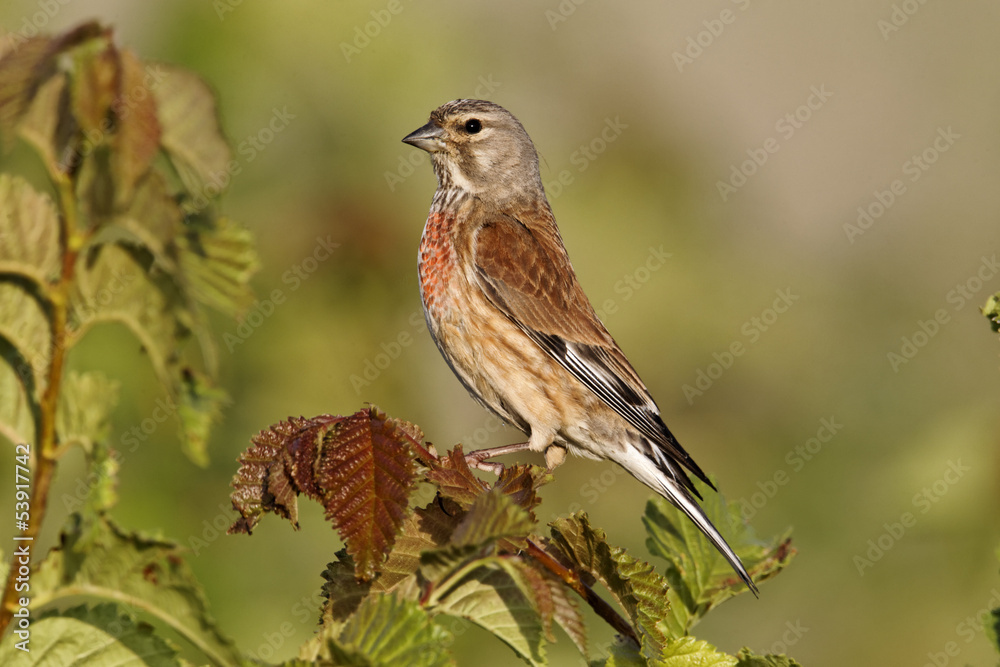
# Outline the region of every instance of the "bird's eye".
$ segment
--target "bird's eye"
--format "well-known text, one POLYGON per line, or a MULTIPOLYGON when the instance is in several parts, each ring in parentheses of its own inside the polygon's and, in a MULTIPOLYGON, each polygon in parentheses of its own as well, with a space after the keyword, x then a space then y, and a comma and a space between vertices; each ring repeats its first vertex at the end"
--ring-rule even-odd
POLYGON ((465 122, 464 127, 465 131, 470 134, 474 134, 478 133, 482 129, 481 122, 477 119, 470 119, 465 122))

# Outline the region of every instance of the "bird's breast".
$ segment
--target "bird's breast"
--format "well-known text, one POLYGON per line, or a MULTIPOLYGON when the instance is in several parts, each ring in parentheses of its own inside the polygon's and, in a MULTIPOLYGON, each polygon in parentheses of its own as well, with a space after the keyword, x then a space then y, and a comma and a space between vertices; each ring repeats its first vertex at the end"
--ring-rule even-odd
POLYGON ((456 216, 442 212, 431 212, 425 225, 418 252, 418 268, 421 296, 425 310, 433 320, 438 321, 449 304, 448 288, 456 269, 456 253, 452 236, 456 216))

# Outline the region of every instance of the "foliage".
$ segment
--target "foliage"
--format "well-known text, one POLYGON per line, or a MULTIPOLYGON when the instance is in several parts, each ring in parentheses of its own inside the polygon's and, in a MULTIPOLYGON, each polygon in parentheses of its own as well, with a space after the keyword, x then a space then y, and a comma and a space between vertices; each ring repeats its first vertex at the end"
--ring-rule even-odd
MULTIPOLYGON (((265 513, 275 513, 298 527, 296 498, 301 493, 322 503, 345 545, 323 574, 325 601, 319 634, 301 650, 300 658, 344 664, 387 665, 400 654, 420 655, 434 633, 447 634, 433 619, 442 615, 464 619, 492 633, 530 665, 546 664, 546 645, 556 640, 554 629, 558 626, 588 658, 587 632, 580 607, 581 599, 620 634, 606 665, 679 665, 794 664, 781 657, 729 656, 689 636, 689 629, 711 608, 747 589, 681 512, 658 500, 649 502, 644 519, 652 552, 667 561, 666 573, 608 543, 604 532, 592 526, 584 511, 551 522, 546 535, 536 533, 538 489, 552 478, 546 470, 525 464, 505 468, 491 486, 475 474, 459 445, 440 456, 422 440, 420 429, 370 407, 352 415, 291 418, 255 435, 233 479, 233 506, 240 514, 229 532, 249 533, 265 513), (428 504, 410 503, 420 485, 428 485, 435 495, 428 504), (384 626, 399 629, 391 634, 372 630, 384 626)), ((768 547, 757 542, 740 518, 739 508, 720 499, 705 506, 711 519, 720 527, 757 581, 766 580, 784 568, 795 554, 786 536, 768 547)), ((427 655, 428 664, 452 664, 446 651, 427 655)))
MULTIPOLYGON (((253 299, 248 282, 258 263, 249 233, 215 213, 214 199, 222 192, 215 182, 231 158, 208 87, 192 73, 147 61, 114 44, 110 29, 89 22, 62 35, 9 39, 0 58, 0 131, 8 148, 19 138, 35 149, 50 182, 36 185, 17 175, 0 175, 0 433, 18 447, 33 481, 21 536, 34 539, 44 518, 55 465, 73 448, 82 450, 89 469, 85 493, 62 531, 59 546, 37 561, 31 580, 31 655, 15 647, 15 635, 8 635, 0 650, 4 665, 29 655, 61 664, 118 664, 127 660, 159 665, 178 664, 175 648, 148 624, 132 619, 137 611, 178 633, 215 664, 240 664, 240 654, 213 623, 200 589, 173 543, 124 531, 110 517, 121 458, 109 447, 108 436, 120 386, 97 370, 67 370, 69 354, 89 332, 108 322, 123 325, 135 338, 167 392, 185 453, 196 463, 206 464, 208 432, 226 397, 214 384, 216 353, 206 325, 206 308, 237 316, 253 299), (96 598, 100 604, 65 608, 67 599, 96 598)), ((11 567, 0 622, 1 632, 19 606, 11 567)))

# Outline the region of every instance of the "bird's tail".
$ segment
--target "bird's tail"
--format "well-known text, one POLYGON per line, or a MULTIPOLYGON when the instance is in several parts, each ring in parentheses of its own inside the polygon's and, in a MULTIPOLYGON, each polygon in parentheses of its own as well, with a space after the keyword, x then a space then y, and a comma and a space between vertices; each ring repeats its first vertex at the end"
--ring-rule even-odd
MULTIPOLYGON (((685 487, 682 481, 678 481, 662 470, 651 460, 635 448, 630 446, 618 458, 617 462, 636 478, 663 496, 686 515, 703 533, 728 562, 754 595, 759 598, 759 591, 741 561, 685 487)), ((676 469, 668 472, 683 476, 683 471, 676 469)))

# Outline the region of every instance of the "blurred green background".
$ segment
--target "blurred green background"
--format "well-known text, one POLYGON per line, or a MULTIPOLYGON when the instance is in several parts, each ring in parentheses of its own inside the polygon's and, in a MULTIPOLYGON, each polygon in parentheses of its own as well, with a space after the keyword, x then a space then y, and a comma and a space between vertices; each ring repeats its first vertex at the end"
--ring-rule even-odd
MULTIPOLYGON (((792 526, 799 555, 788 571, 763 587, 760 601, 744 595, 712 613, 694 633, 725 650, 786 651, 806 665, 995 664, 996 658, 973 617, 1000 602, 998 494, 1000 342, 977 309, 1000 287, 1000 163, 999 10, 995 2, 846 1, 837 3, 709 2, 373 2, 15 1, 0 6, 5 33, 35 25, 54 33, 90 17, 114 25, 118 41, 145 58, 178 64, 201 74, 218 93, 222 122, 242 167, 221 207, 257 234, 263 267, 254 284, 261 299, 278 290, 286 300, 235 346, 236 323, 215 320, 230 404, 212 439, 212 465, 200 470, 183 457, 170 422, 133 450, 120 438, 152 414, 162 394, 136 342, 118 329, 95 330, 74 358, 77 367, 104 367, 124 383, 113 439, 124 456, 117 516, 127 527, 152 529, 194 548, 190 558, 219 621, 244 650, 269 660, 291 657, 313 631, 320 572, 340 545, 316 506, 304 503, 301 532, 269 519, 249 538, 219 534, 232 518, 227 498, 235 461, 253 433, 286 416, 353 412, 367 401, 419 425, 438 446, 512 443, 521 434, 498 426, 460 387, 425 333, 416 282, 416 248, 435 182, 424 154, 399 142, 445 100, 476 96, 499 102, 519 117, 537 145, 555 214, 582 284, 657 399, 668 424, 730 499, 745 501, 758 536, 769 538, 792 526), (943 309, 947 318, 930 337, 921 326, 943 309), (309 260, 322 243, 339 244, 326 261, 309 260), (785 313, 770 312, 780 291, 792 297, 785 313), (901 532, 893 526, 908 511, 915 520, 901 532), (716 376, 694 396, 700 372, 716 376), (744 353, 730 359, 724 353, 739 341, 744 353)), ((641 517, 648 490, 609 464, 571 458, 543 491, 542 518, 582 507, 614 542, 645 555, 641 517)), ((513 653, 475 629, 455 628, 461 664, 513 665, 513 653)), ((60 466, 45 532, 51 542, 84 472, 76 454, 60 466)), ((554 665, 582 662, 563 635, 549 653, 554 665)), ((30 167, 14 155, 3 157, 4 169, 30 167)), ((592 635, 595 647, 611 636, 602 627, 592 635)))

